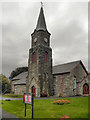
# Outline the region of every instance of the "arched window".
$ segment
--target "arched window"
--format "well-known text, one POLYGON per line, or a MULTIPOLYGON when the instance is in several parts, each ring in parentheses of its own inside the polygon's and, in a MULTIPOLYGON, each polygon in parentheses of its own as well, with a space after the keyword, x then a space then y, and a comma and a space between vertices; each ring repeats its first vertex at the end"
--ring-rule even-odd
POLYGON ((48 52, 45 52, 44 59, 45 62, 48 62, 48 52))
POLYGON ((32 62, 35 62, 36 60, 36 52, 34 52, 33 55, 32 62))
POLYGON ((83 94, 89 94, 89 86, 86 82, 83 86, 83 94))
POLYGON ((73 88, 76 89, 76 77, 74 75, 73 84, 73 88))
POLYGON ((36 90, 35 86, 32 86, 31 89, 32 94, 35 96, 35 88, 36 90))

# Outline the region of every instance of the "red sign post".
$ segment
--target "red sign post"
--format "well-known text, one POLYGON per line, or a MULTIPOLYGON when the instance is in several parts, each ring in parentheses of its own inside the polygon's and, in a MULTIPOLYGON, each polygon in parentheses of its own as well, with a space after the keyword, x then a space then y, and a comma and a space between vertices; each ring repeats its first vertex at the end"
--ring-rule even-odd
POLYGON ((24 93, 24 98, 25 110, 25 117, 26 115, 26 104, 28 104, 32 105, 32 120, 33 118, 33 94, 31 95, 30 93, 26 94, 28 93, 24 93))

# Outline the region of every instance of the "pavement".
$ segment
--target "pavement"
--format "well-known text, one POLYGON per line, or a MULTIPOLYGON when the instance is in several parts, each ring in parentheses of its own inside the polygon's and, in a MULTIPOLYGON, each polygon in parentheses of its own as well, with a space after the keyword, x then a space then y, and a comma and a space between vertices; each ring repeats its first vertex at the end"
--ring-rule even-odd
MULTIPOLYGON (((14 115, 10 113, 5 110, 2 109, 2 118, 19 118, 14 115)), ((0 109, 1 109, 1 108, 0 107, 0 109)))
POLYGON ((19 118, 14 115, 10 113, 5 110, 4 111, 1 107, 0 109, 0 119, 3 120, 7 119, 7 120, 11 119, 9 120, 13 120, 13 118, 17 119, 15 118, 19 118))

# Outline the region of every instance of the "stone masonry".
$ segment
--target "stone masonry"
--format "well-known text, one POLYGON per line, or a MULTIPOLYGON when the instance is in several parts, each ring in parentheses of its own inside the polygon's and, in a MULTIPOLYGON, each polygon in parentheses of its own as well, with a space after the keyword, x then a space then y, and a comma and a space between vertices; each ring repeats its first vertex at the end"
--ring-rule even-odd
POLYGON ((42 27, 42 21, 44 21, 43 9, 41 6, 41 9, 37 25, 39 27, 36 27, 35 32, 31 34, 32 40, 32 46, 30 50, 29 51, 28 69, 28 77, 26 85, 27 85, 27 92, 31 92, 31 89, 34 85, 36 93, 36 97, 40 97, 42 94, 47 93, 47 95, 53 95, 53 87, 52 70, 52 49, 50 47, 50 33, 47 31, 45 21, 42 27), (35 55, 36 59, 34 63, 33 61, 33 56, 34 52, 36 56, 35 55), (45 59, 45 53, 47 53, 48 60, 46 62, 45 59), (41 25, 38 25, 39 24, 41 25))

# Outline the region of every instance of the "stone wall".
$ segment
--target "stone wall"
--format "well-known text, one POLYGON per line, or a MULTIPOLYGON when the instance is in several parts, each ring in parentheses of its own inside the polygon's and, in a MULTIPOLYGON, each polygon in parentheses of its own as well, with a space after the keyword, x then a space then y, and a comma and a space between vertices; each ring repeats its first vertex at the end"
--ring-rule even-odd
POLYGON ((40 97, 42 93, 47 93, 48 95, 52 95, 53 93, 53 86, 52 71, 52 49, 50 47, 50 33, 47 31, 39 30, 41 31, 33 31, 35 32, 31 35, 32 37, 32 47, 29 51, 28 69, 28 77, 26 85, 27 85, 27 92, 30 92, 31 91, 31 87, 34 86, 36 89, 36 97, 40 97), (33 62, 32 60, 34 51, 36 54, 36 61, 33 62), (45 52, 47 52, 48 56, 48 60, 49 61, 45 62, 45 52), (47 39, 47 42, 44 40, 47 39), (36 41, 35 43, 35 39, 37 39, 36 41))
POLYGON ((70 74, 71 73, 66 73, 68 74, 58 75, 54 75, 54 95, 57 96, 63 96, 61 97, 72 96, 73 94, 72 81, 70 74))
MULTIPOLYGON (((74 83, 74 79, 76 79, 76 88, 74 89, 73 87, 73 95, 76 94, 74 95, 80 94, 78 95, 82 95, 82 91, 83 87, 81 84, 83 84, 81 82, 84 77, 88 75, 87 74, 80 63, 73 69, 72 68, 71 74, 71 78, 74 83), (80 83, 77 83, 78 82, 80 83), (78 86, 78 84, 79 84, 79 85, 78 86)), ((85 82, 85 81, 86 80, 82 81, 85 82)))
POLYGON ((39 30, 41 31, 33 31, 35 32, 31 34, 32 40, 32 48, 37 46, 37 45, 41 44, 48 47, 50 46, 50 33, 47 31, 39 30), (44 41, 44 38, 47 38, 47 42, 44 41), (34 43, 34 39, 37 39, 36 43, 35 41, 34 43))
POLYGON ((79 82, 87 75, 81 64, 79 63, 71 72, 71 76, 75 76, 76 77, 76 81, 79 82))
MULTIPOLYGON (((51 60, 51 54, 50 56, 49 62, 44 64, 43 63, 43 54, 41 56, 41 53, 45 53, 44 52, 44 48, 38 49, 40 50, 39 53, 37 55, 37 61, 34 63, 33 64, 30 60, 29 66, 30 64, 29 70, 30 68, 29 73, 29 79, 27 79, 27 85, 29 86, 28 91, 30 94, 31 92, 31 87, 33 86, 35 87, 36 97, 40 97, 41 93, 48 92, 46 93, 51 93, 49 92, 54 91, 54 95, 57 96, 62 96, 64 97, 69 96, 73 96, 77 95, 77 82, 79 82, 79 86, 78 93, 79 95, 83 95, 83 86, 85 83, 89 84, 89 94, 90 92, 90 79, 86 78, 82 81, 83 77, 87 75, 81 64, 79 64, 73 69, 72 70, 70 73, 64 74, 53 75, 53 80, 52 77, 52 69, 50 64, 53 62, 51 62, 52 58, 51 60)), ((12 92, 16 94, 24 94, 22 93, 27 91, 26 90, 27 86, 23 85, 13 85, 19 80, 13 80, 12 82, 11 80, 12 88, 12 92)), ((32 55, 31 52, 30 54, 32 55)), ((51 51, 47 51, 49 52, 51 51)), ((48 53, 50 54, 52 53, 48 53)), ((30 58, 31 60, 31 57, 30 58)))
POLYGON ((62 96, 61 92, 62 94, 61 89, 61 75, 53 75, 54 83, 53 87, 54 85, 54 95, 60 97, 58 96, 62 96))
POLYGON ((73 84, 72 79, 70 73, 66 73, 68 74, 63 74, 63 95, 64 97, 69 96, 73 96, 73 84))
POLYGON ((26 93, 26 85, 15 85, 15 94, 18 95, 24 95, 22 94, 26 93))
MULTIPOLYGON (((76 67, 72 69, 70 73, 59 75, 53 75, 54 79, 54 95, 57 96, 63 96, 64 97, 69 96, 73 96, 77 95, 77 82, 81 82, 81 81, 87 74, 80 63, 76 66, 74 66, 76 67)), ((83 92, 83 86, 85 82, 85 80, 81 83, 79 83, 79 88, 78 92, 81 96, 83 94, 82 90, 83 92)), ((90 84, 90 83, 87 79, 87 83, 90 84)))
POLYGON ((15 82, 19 81, 17 80, 11 80, 11 92, 14 93, 15 93, 15 85, 14 87, 15 82))
POLYGON ((39 89, 37 90, 40 90, 39 94, 40 93, 37 97, 39 97, 41 93, 47 93, 51 95, 53 90, 53 85, 52 87, 53 82, 52 75, 52 50, 50 48, 42 46, 43 45, 40 45, 34 48, 31 48, 29 54, 29 65, 28 82, 27 80, 28 88, 27 86, 28 90, 27 91, 32 88, 29 87, 32 87, 33 80, 35 81, 35 85, 33 84, 35 86, 39 89), (46 50, 48 53, 48 62, 45 63, 44 60, 44 56, 46 50), (36 62, 33 63, 32 60, 32 53, 35 52, 36 52, 36 62))

